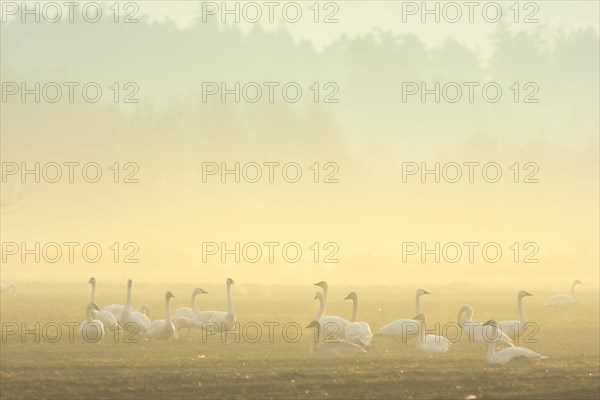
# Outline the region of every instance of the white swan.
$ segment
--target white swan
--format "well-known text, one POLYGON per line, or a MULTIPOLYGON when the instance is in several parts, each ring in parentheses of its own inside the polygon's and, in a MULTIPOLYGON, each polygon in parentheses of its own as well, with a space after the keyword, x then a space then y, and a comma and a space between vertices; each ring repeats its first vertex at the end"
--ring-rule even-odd
POLYGON ((368 352, 359 345, 342 339, 328 340, 320 343, 320 331, 322 330, 319 321, 314 320, 305 328, 314 328, 315 330, 314 338, 311 345, 310 353, 315 356, 332 356, 355 355, 362 355, 368 352))
MULTIPOLYGON (((547 359, 548 357, 535 352, 529 349, 521 347, 511 347, 505 348, 497 352, 495 350, 495 340, 488 340, 488 349, 485 358, 488 364, 505 364, 516 358, 522 357, 540 359, 547 359)), ((498 327, 496 321, 490 320, 483 324, 492 328, 492 333, 490 338, 494 338, 497 337, 498 327)))
POLYGON ((173 320, 183 316, 190 317, 200 311, 197 306, 196 301, 196 296, 200 294, 207 294, 209 293, 200 288, 195 288, 192 293, 191 300, 191 307, 181 307, 177 308, 173 314, 173 320))
POLYGON ((430 294, 429 292, 423 289, 418 289, 416 292, 416 315, 420 315, 421 314, 420 299, 422 295, 426 295, 430 294))
POLYGON ((100 341, 104 337, 105 333, 104 327, 103 323, 99 320, 93 318, 92 313, 94 311, 99 311, 97 305, 93 303, 89 303, 86 308, 86 320, 83 321, 79 327, 79 331, 85 341, 90 342, 96 343, 100 341))
POLYGON ((353 308, 352 321, 346 326, 345 333, 346 340, 360 345, 367 346, 367 347, 371 345, 372 337, 372 333, 369 324, 365 322, 360 322, 356 321, 358 304, 358 295, 354 292, 352 292, 346 296, 345 300, 349 299, 353 300, 353 308))
MULTIPOLYGON (((462 328, 463 332, 467 337, 470 343, 476 343, 480 345, 484 345, 488 342, 486 338, 491 337, 491 327, 487 326, 479 322, 473 322, 472 318, 474 313, 473 308, 469 305, 465 305, 459 309, 459 312, 457 318, 458 325, 462 328)), ((504 333, 500 331, 496 331, 497 341, 505 344, 514 347, 512 340, 504 333)))
MULTIPOLYGON (((419 322, 412 319, 398 319, 391 322, 379 329, 376 335, 396 340, 406 344, 407 339, 417 334, 419 330, 419 322)), ((416 292, 416 314, 421 315, 420 299, 422 295, 430 294, 429 292, 423 289, 418 289, 416 292)))
POLYGON ((420 351, 431 353, 446 353, 450 347, 451 343, 448 339, 443 336, 432 334, 426 334, 426 318, 424 314, 419 314, 412 319, 417 321, 419 326, 419 334, 416 341, 416 348, 420 351))
POLYGON ((12 292, 13 297, 16 293, 16 288, 14 284, 10 283, 4 283, 0 282, 0 294, 11 292, 12 292))
POLYGON ((196 303, 196 296, 200 294, 207 294, 209 293, 201 288, 195 288, 192 293, 191 302, 191 307, 181 307, 176 310, 173 316, 175 327, 178 334, 181 328, 188 328, 188 337, 191 337, 191 328, 203 328, 203 324, 209 323, 213 315, 213 312, 204 312, 199 310, 196 303), (193 317, 197 316, 197 318, 193 317))
POLYGON ((132 310, 131 305, 132 280, 130 278, 128 281, 127 296, 127 300, 118 320, 119 325, 124 329, 127 330, 129 325, 134 325, 137 329, 131 333, 138 335, 143 335, 147 332, 151 325, 151 321, 147 316, 142 313, 132 310))
POLYGON ((166 340, 170 339, 175 336, 175 328, 171 318, 170 303, 171 299, 175 296, 169 291, 165 292, 166 315, 165 319, 157 320, 152 321, 151 326, 145 334, 146 337, 151 338, 155 340, 166 340))
MULTIPOLYGON (((227 311, 208 311, 203 315, 210 316, 209 321, 201 321, 198 315, 191 318, 192 323, 200 323, 201 327, 208 322, 216 326, 217 330, 222 331, 229 331, 235 328, 236 318, 233 307, 231 293, 231 287, 234 283, 233 279, 229 278, 226 280, 227 294, 227 311)), ((201 312, 197 314, 203 314, 201 312)))
MULTIPOLYGON (((122 313, 124 308, 125 308, 125 305, 121 304, 112 304, 102 308, 102 311, 107 311, 113 314, 118 322, 119 318, 120 319, 122 313)), ((131 311, 137 311, 132 307, 131 307, 131 311)), ((128 286, 131 280, 131 278, 128 282, 128 286)))
POLYGON ((350 322, 342 317, 336 316, 324 316, 325 302, 324 297, 325 293, 317 292, 314 298, 319 300, 319 307, 313 318, 315 320, 319 322, 319 328, 326 334, 325 341, 334 338, 344 338, 346 333, 346 329, 350 322))
POLYGON ((545 300, 544 307, 553 307, 557 308, 567 307, 576 304, 576 298, 574 292, 575 286, 579 284, 583 284, 580 280, 575 280, 571 287, 571 294, 561 294, 549 297, 545 300))
MULTIPOLYGON (((92 315, 94 319, 101 321, 104 327, 105 332, 110 329, 117 329, 118 327, 117 321, 115 317, 111 312, 104 310, 97 310, 97 306, 96 309, 92 309, 92 315)), ((88 282, 92 287, 91 297, 90 302, 96 304, 96 277, 91 277, 88 282)))
POLYGON ((510 337, 513 341, 518 341, 520 336, 524 333, 527 327, 527 320, 524 313, 522 302, 523 297, 532 296, 529 292, 522 290, 518 292, 517 299, 518 310, 519 320, 506 320, 498 322, 498 326, 503 333, 510 337))

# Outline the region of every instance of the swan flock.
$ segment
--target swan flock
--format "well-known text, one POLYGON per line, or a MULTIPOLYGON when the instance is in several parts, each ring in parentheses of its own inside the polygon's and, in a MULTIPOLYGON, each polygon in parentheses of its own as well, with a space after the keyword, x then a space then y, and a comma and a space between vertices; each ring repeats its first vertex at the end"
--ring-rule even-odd
MULTIPOLYGON (((180 328, 188 328, 187 337, 192 338, 191 329, 215 332, 226 332, 236 329, 237 321, 233 305, 232 293, 233 279, 229 278, 225 281, 227 306, 226 311, 204 311, 198 306, 197 297, 209 293, 198 286, 191 292, 190 307, 180 307, 172 311, 170 300, 176 296, 170 291, 166 291, 164 298, 165 310, 163 319, 150 320, 150 308, 143 303, 137 310, 132 307, 133 282, 130 278, 127 283, 126 300, 124 304, 112 304, 99 309, 96 296, 97 282, 95 277, 91 277, 88 282, 91 287, 90 299, 85 308, 85 318, 79 327, 79 333, 91 342, 100 342, 110 330, 126 330, 141 338, 148 340, 169 340, 180 339, 180 328)), ((423 289, 418 289, 415 294, 415 316, 393 320, 380 328, 373 334, 369 323, 358 320, 359 298, 357 292, 351 292, 343 299, 352 301, 351 319, 325 313, 329 291, 328 282, 322 281, 314 284, 319 289, 313 298, 318 301, 317 309, 305 329, 312 329, 314 334, 309 353, 315 356, 356 356, 367 354, 375 337, 406 343, 414 340, 415 349, 422 353, 445 354, 451 349, 452 341, 446 337, 428 332, 426 315, 421 308, 421 297, 431 293, 423 289)), ((517 294, 517 319, 497 321, 493 319, 483 322, 474 321, 474 308, 470 305, 464 305, 458 310, 457 325, 469 342, 486 348, 485 361, 491 364, 506 364, 517 358, 525 358, 541 360, 549 358, 527 348, 514 345, 529 327, 523 305, 523 299, 534 295, 521 289, 517 294), (498 344, 504 348, 497 349, 498 344)), ((574 291, 577 285, 582 285, 581 281, 577 280, 572 283, 570 294, 559 294, 546 299, 544 306, 558 309, 572 306, 577 302, 574 291)), ((2 283, 0 292, 16 294, 15 285, 2 283)))

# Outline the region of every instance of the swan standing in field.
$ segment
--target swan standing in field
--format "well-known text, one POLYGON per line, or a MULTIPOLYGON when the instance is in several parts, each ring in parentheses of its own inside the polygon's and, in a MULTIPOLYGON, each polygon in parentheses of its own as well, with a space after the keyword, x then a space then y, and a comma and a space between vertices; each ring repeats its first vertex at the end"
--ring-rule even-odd
POLYGON ((175 328, 171 318, 170 301, 174 296, 169 290, 165 294, 166 314, 166 318, 163 320, 156 320, 152 321, 151 326, 145 334, 146 337, 151 338, 155 340, 167 340, 175 336, 175 328))
POLYGON ((0 294, 11 292, 12 292, 13 297, 16 293, 16 288, 14 284, 4 283, 0 282, 0 294))
POLYGON ((336 338, 343 338, 346 334, 346 329, 350 322, 342 317, 336 316, 324 316, 325 303, 324 294, 317 292, 314 298, 319 300, 319 308, 312 319, 319 322, 318 327, 324 332, 326 336, 325 340, 336 338))
POLYGON ((200 294, 207 294, 209 293, 201 288, 195 288, 192 293, 191 300, 191 307, 181 307, 177 308, 173 314, 173 319, 184 316, 187 317, 191 317, 195 314, 200 311, 197 306, 196 301, 196 296, 200 294))
POLYGON ((354 292, 352 292, 346 296, 344 300, 351 299, 353 302, 353 308, 352 321, 346 326, 345 333, 346 340, 361 345, 368 347, 371 343, 372 337, 372 333, 369 324, 365 322, 360 322, 356 321, 357 316, 358 300, 358 295, 354 292))
POLYGON ((100 341, 104 337, 105 333, 104 327, 103 323, 99 320, 93 318, 92 311, 100 311, 96 304, 92 303, 89 303, 86 308, 86 320, 82 322, 80 326, 79 331, 85 341, 95 343, 100 341))
POLYGON ((476 343, 482 346, 488 343, 487 337, 491 338, 496 337, 497 341, 505 344, 514 347, 512 340, 503 332, 496 330, 496 336, 491 336, 491 328, 480 322, 473 322, 472 318, 474 313, 473 308, 469 305, 465 305, 459 309, 457 320, 458 324, 466 335, 470 343, 476 343))
POLYGON ((558 310, 560 308, 567 307, 575 304, 577 300, 574 293, 575 286, 579 284, 581 285, 583 284, 580 280, 575 280, 571 287, 571 294, 561 294, 549 297, 545 300, 544 307, 554 307, 558 310))
POLYGON ((191 328, 197 327, 201 327, 202 323, 208 323, 213 316, 213 312, 203 312, 198 309, 196 302, 196 296, 200 294, 207 294, 209 293, 201 288, 195 288, 192 293, 191 302, 191 307, 181 307, 175 310, 173 317, 174 324, 177 332, 179 332, 181 328, 188 328, 188 337, 191 337, 191 328), (197 314, 198 318, 194 318, 197 314))
MULTIPOLYGON (((535 352, 529 349, 521 347, 511 347, 505 348, 497 352, 495 350, 495 340, 488 340, 488 349, 485 358, 488 363, 493 364, 505 364, 516 358, 522 357, 540 359, 547 359, 548 357, 535 352)), ((489 320, 484 325, 492 328, 492 338, 497 337, 498 326, 495 320, 489 320)))
MULTIPOLYGON (((113 314, 118 322, 119 318, 120 319, 122 313, 124 308, 125 308, 125 305, 121 304, 111 304, 113 305, 106 306, 102 308, 102 311, 107 311, 113 314)), ((129 292, 130 282, 131 284, 131 279, 129 279, 128 282, 128 290, 129 292)), ((131 311, 136 311, 135 309, 131 307, 131 311)))
MULTIPOLYGON (((406 344, 408 337, 410 337, 417 334, 419 330, 419 322, 413 319, 399 319, 391 322, 379 329, 376 335, 396 340, 406 344)), ((423 289, 418 289, 416 292, 416 314, 419 315, 421 314, 420 300, 421 296, 430 294, 429 292, 423 289)))
POLYGON ((448 339, 443 336, 432 334, 426 334, 426 318, 424 314, 419 314, 412 319, 417 321, 419 326, 419 334, 416 341, 416 348, 421 351, 429 353, 446 353, 450 347, 451 343, 448 339))
POLYGON ((319 336, 322 329, 319 322, 320 321, 313 321, 306 327, 307 329, 314 328, 315 330, 314 338, 311 345, 310 353, 315 356, 331 356, 354 355, 362 355, 368 353, 360 345, 341 339, 337 339, 329 341, 327 340, 321 343, 319 336))
POLYGON ((523 297, 532 296, 529 292, 522 290, 518 292, 517 299, 519 320, 507 320, 499 322, 498 325, 501 331, 511 338, 513 341, 518 341, 519 337, 524 333, 527 327, 527 320, 524 313, 522 302, 523 297))
MULTIPOLYGON (((115 317, 111 312, 104 310, 99 310, 97 308, 92 310, 92 315, 94 319, 101 321, 104 327, 105 332, 110 329, 116 329, 118 326, 117 321, 115 317)), ((91 277, 88 282, 88 284, 91 284, 92 289, 90 303, 96 304, 96 277, 91 277)))
MULTIPOLYGON (((228 331, 234 329, 236 322, 236 318, 233 307, 231 293, 231 287, 234 283, 233 279, 229 278, 226 280, 227 296, 227 311, 214 311, 200 312, 190 319, 194 326, 204 327, 204 325, 208 323, 214 325, 220 331, 228 331), (205 316, 210 316, 209 321, 202 321, 200 317, 202 313, 205 316)), ((180 317, 178 320, 182 320, 180 317)))
POLYGON ((142 313, 132 310, 131 306, 132 298, 132 281, 131 279, 128 280, 127 295, 127 300, 118 320, 119 325, 124 329, 127 330, 127 324, 133 324, 138 328, 132 333, 136 334, 143 335, 147 332, 151 325, 151 321, 147 316, 142 313))

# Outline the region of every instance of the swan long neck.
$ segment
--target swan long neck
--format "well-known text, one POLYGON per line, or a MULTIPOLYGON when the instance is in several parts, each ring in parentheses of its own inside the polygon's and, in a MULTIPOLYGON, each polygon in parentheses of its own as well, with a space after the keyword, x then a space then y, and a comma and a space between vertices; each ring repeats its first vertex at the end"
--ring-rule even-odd
POLYGON ((575 281, 572 285, 571 290, 571 296, 574 297, 575 297, 574 292, 575 287, 577 283, 575 281))
POLYGON ((328 294, 328 285, 325 285, 323 288, 323 303, 326 303, 328 294))
POLYGON ((128 285, 127 294, 127 298, 126 303, 124 309, 124 311, 130 312, 131 308, 132 300, 132 289, 131 285, 128 285))
POLYGON ((233 314, 234 312, 233 306, 232 304, 231 289, 231 285, 229 282, 227 285, 227 295, 228 309, 228 313, 233 314))
POLYGON ((319 308, 313 318, 313 320, 319 320, 323 317, 324 313, 324 301, 322 296, 320 296, 318 297, 319 301, 319 308))
POLYGON ((414 315, 419 315, 421 314, 420 299, 420 295, 417 291, 416 298, 416 314, 414 315))
POLYGON ((92 303, 96 303, 96 283, 94 282, 92 282, 92 289, 90 302, 92 303))
POLYGON ((523 297, 519 296, 518 301, 518 309, 519 319, 521 323, 522 324, 528 323, 527 322, 527 320, 525 316, 523 307, 522 302, 523 297))
POLYGON ((92 322, 93 320, 92 311, 93 309, 89 307, 86 310, 86 316, 87 322, 92 322))
POLYGON ((191 307, 194 314, 198 312, 199 310, 196 304, 196 297, 198 293, 194 292, 193 291, 191 298, 191 307))
POLYGON ((167 323, 171 321, 171 316, 170 303, 171 299, 169 296, 166 300, 166 318, 165 320, 167 323))
POLYGON ((352 322, 355 322, 357 317, 358 300, 355 296, 355 298, 353 298, 353 307, 352 322))

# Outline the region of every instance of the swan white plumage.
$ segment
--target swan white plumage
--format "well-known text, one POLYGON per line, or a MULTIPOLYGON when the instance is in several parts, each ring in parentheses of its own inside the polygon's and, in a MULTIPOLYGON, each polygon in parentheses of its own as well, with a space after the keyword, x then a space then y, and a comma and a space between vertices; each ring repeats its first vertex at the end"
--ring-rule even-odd
MULTIPOLYGON (((118 328, 117 320, 114 315, 110 312, 105 310, 101 310, 93 309, 92 314, 93 318, 101 321, 103 325, 105 332, 110 329, 114 329, 118 328)), ((91 277, 87 283, 91 285, 92 289, 90 303, 96 304, 96 277, 91 277)))
POLYGON ((201 288, 195 288, 192 293, 191 300, 191 307, 181 307, 177 308, 173 314, 173 318, 174 320, 178 318, 183 316, 187 317, 191 317, 195 314, 200 311, 196 303, 196 296, 200 294, 207 294, 209 293, 201 288))
POLYGON ((577 302, 574 292, 575 286, 579 284, 583 284, 580 280, 575 280, 571 287, 571 294, 560 294, 550 297, 545 300, 544 307, 551 307, 560 308, 567 307, 573 305, 577 302))
POLYGON ((518 341, 521 336, 525 331, 527 327, 527 320, 523 308, 522 301, 523 297, 532 296, 529 292, 522 290, 517 293, 517 300, 519 320, 506 320, 498 322, 499 329, 513 340, 518 341))
POLYGON ((426 318, 424 314, 419 314, 412 319, 418 322, 419 330, 419 334, 416 341, 416 348, 420 351, 431 353, 446 353, 450 347, 452 342, 443 336, 432 334, 426 334, 426 318))
MULTIPOLYGON (((496 352, 495 348, 496 340, 487 340, 488 349, 485 357, 486 361, 491 364, 506 364, 516 358, 524 357, 538 359, 547 359, 548 357, 535 352, 529 349, 521 347, 511 347, 505 348, 496 352)), ((489 320, 484 325, 491 328, 492 332, 490 338, 497 338, 498 326, 495 320, 489 320)))
POLYGON ((151 325, 145 334, 146 337, 151 338, 155 340, 166 340, 170 339, 175 336, 176 331, 171 317, 170 304, 171 298, 175 297, 170 291, 166 291, 165 296, 166 312, 165 319, 157 320, 152 321, 151 325))
MULTIPOLYGON (((491 337, 491 327, 487 326, 480 322, 475 322, 472 320, 474 312, 473 309, 470 305, 465 305, 459 309, 457 320, 458 324, 466 335, 470 343, 476 343, 482 346, 488 343, 486 339, 487 337, 491 337)), ((498 342, 514 347, 512 340, 504 333, 498 330, 496 333, 498 342)))
POLYGON ((95 343, 101 341, 105 334, 104 326, 100 320, 93 318, 92 311, 100 311, 96 304, 92 303, 89 303, 86 308, 86 319, 80 324, 79 331, 85 341, 95 343))
MULTIPOLYGON (((115 317, 118 322, 120 318, 124 308, 125 308, 125 305, 121 304, 112 304, 102 308, 102 311, 107 311, 111 313, 115 316, 115 317)), ((136 308, 131 307, 131 311, 138 311, 134 309, 136 308)), ((131 278, 128 282, 128 286, 131 280, 131 278)))
POLYGON ((16 288, 14 284, 10 283, 6 283, 0 282, 0 294, 5 293, 12 292, 13 297, 16 293, 16 288))
POLYGON ((341 338, 345 337, 345 330, 350 321, 338 316, 324 316, 325 307, 327 300, 329 287, 327 281, 321 281, 314 284, 315 286, 321 287, 323 291, 322 295, 314 296, 320 300, 320 307, 318 312, 319 316, 315 315, 314 320, 318 320, 320 324, 320 329, 324 329, 327 334, 327 339, 341 337, 341 338))
POLYGON ((127 295, 127 300, 118 320, 120 326, 127 330, 129 325, 133 324, 137 329, 132 333, 136 334, 143 335, 147 332, 151 325, 151 321, 147 316, 142 313, 132 310, 131 306, 132 298, 132 286, 133 284, 131 279, 128 280, 127 295))
POLYGON ((314 338, 311 344, 311 348, 310 353, 315 356, 332 356, 355 355, 362 355, 367 353, 365 349, 359 345, 342 339, 327 340, 321 343, 319 335, 322 329, 319 322, 320 321, 313 321, 306 327, 307 329, 314 328, 315 330, 314 338))
POLYGON ((179 334, 181 328, 188 328, 188 337, 191 337, 191 328, 203 328, 203 324, 209 323, 213 315, 213 312, 204 312, 199 310, 196 303, 196 296, 200 294, 207 294, 209 293, 201 288, 195 288, 192 293, 191 304, 192 307, 180 307, 175 312, 173 318, 176 330, 179 334))
MULTIPOLYGON (((226 279, 227 297, 227 311, 207 311, 198 313, 188 321, 194 326, 203 328, 205 324, 209 323, 215 326, 218 331, 229 331, 235 328, 236 318, 232 302, 231 287, 235 282, 230 278, 226 279), (204 321, 199 317, 205 316, 209 317, 208 321, 204 321)), ((181 324, 183 320, 182 318, 178 318, 181 324)))
MULTIPOLYGON (((407 339, 417 334, 419 330, 419 322, 412 319, 398 319, 391 322, 379 329, 376 335, 396 340, 406 344, 407 339)), ((418 289, 416 292, 416 314, 419 315, 421 314, 420 300, 421 296, 429 294, 429 292, 423 289, 418 289)))
POLYGON ((346 340, 367 347, 371 345, 372 338, 373 336, 369 324, 365 322, 356 321, 357 316, 358 300, 358 295, 354 292, 352 292, 346 296, 345 300, 349 299, 353 300, 353 306, 352 321, 346 326, 345 333, 346 340))
POLYGON ((319 307, 313 318, 315 320, 319 322, 319 328, 326 334, 325 341, 334 338, 344 338, 346 333, 346 329, 350 322, 342 317, 336 316, 324 316, 325 302, 325 298, 324 300, 325 293, 317 292, 314 298, 319 300, 319 307))

